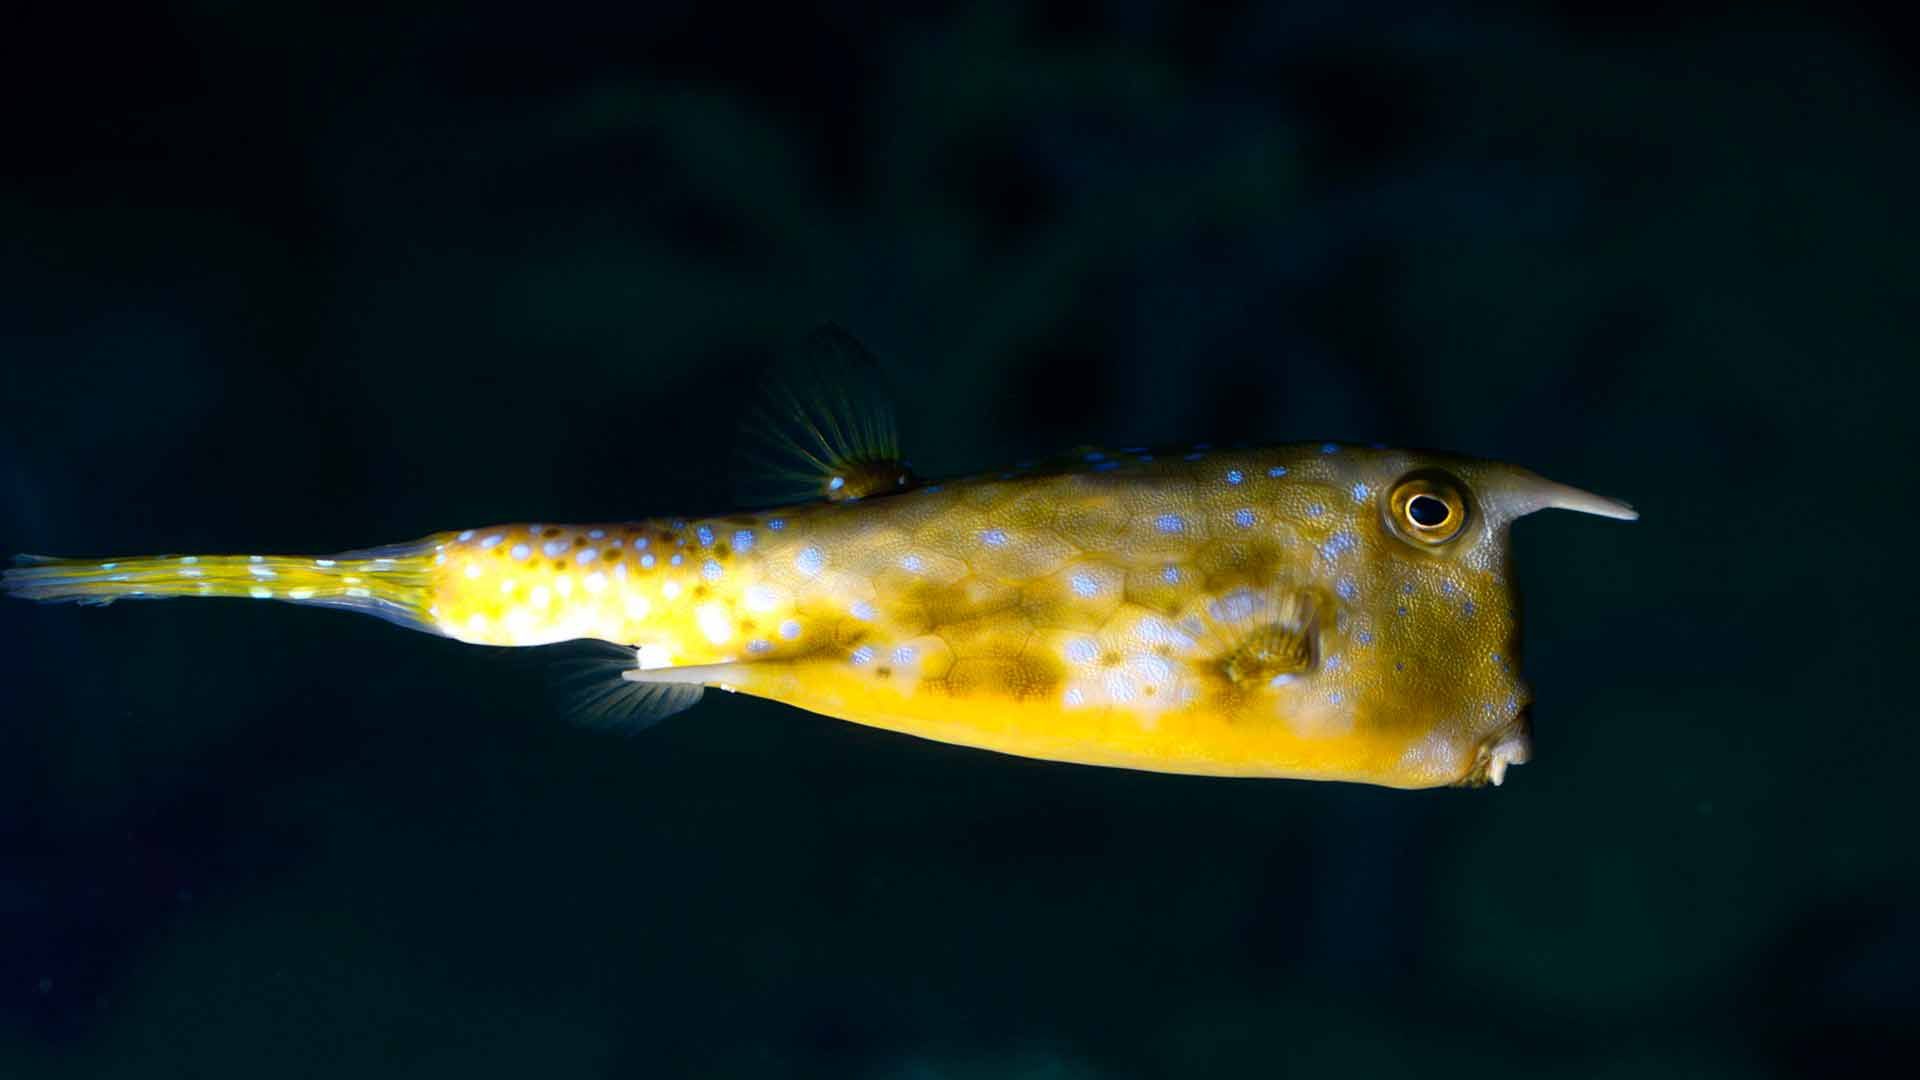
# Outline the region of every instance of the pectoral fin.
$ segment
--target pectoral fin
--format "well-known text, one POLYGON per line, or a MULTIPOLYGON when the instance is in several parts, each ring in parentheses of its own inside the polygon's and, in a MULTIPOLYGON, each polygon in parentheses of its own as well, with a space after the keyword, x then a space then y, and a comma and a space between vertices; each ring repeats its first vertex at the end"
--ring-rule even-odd
POLYGON ((1317 606, 1313 592, 1301 589, 1277 595, 1240 620, 1246 626, 1221 658, 1222 672, 1237 685, 1250 688, 1288 681, 1311 673, 1317 664, 1319 652, 1317 606))

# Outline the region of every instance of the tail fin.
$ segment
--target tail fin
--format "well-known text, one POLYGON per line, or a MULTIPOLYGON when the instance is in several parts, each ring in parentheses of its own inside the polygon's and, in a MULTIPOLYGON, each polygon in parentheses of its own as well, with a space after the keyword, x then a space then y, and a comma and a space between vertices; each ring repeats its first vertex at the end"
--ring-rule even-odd
POLYGON ((0 574, 0 587, 9 595, 37 601, 103 605, 124 599, 157 599, 179 597, 238 597, 279 600, 369 613, 410 628, 438 632, 429 614, 429 596, 435 541, 427 541, 345 553, 327 557, 240 555, 161 555, 102 560, 16 556, 19 565, 0 574))

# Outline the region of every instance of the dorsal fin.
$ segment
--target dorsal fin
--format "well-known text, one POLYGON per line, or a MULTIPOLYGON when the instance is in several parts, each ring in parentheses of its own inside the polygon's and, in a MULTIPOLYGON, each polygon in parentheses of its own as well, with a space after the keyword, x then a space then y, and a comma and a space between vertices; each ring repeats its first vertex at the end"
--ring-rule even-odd
POLYGON ((741 457, 744 495, 755 502, 787 502, 813 498, 836 502, 891 494, 917 486, 919 481, 901 454, 895 420, 878 361, 855 337, 841 327, 829 324, 816 328, 795 347, 785 351, 768 372, 759 404, 748 412, 741 457))

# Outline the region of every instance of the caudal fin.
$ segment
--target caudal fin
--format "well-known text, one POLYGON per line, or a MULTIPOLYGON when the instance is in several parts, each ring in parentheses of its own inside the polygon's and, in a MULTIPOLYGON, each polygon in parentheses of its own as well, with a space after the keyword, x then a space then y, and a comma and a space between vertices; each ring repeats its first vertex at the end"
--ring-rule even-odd
POLYGON ((230 597, 277 600, 350 610, 373 615, 410 628, 438 632, 428 613, 434 541, 426 541, 322 557, 271 555, 152 555, 103 560, 16 555, 18 565, 0 573, 0 587, 6 594, 35 601, 102 605, 125 599, 160 599, 180 597, 230 597))

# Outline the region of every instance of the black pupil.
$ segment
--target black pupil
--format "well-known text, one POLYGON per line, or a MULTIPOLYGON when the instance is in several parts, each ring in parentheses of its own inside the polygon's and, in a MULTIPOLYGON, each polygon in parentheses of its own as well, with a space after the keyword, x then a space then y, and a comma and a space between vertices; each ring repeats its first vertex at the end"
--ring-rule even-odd
POLYGON ((1426 494, 1420 494, 1413 497, 1408 503, 1407 512, 1412 521, 1423 528, 1434 528, 1444 523, 1450 515, 1449 507, 1440 499, 1426 494))

